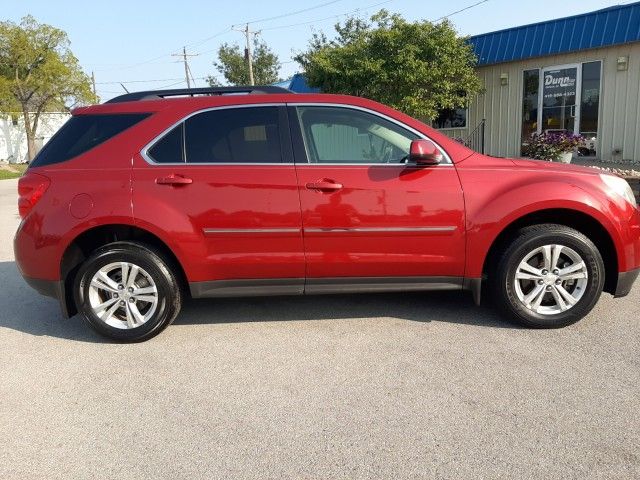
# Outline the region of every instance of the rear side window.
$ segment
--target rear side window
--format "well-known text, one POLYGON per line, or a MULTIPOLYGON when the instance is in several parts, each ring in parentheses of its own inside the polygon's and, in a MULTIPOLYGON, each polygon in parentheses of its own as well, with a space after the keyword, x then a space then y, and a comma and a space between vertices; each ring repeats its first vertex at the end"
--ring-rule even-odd
POLYGON ((164 136, 148 149, 147 156, 157 163, 282 163, 280 122, 278 107, 247 107, 212 110, 199 113, 187 119, 164 136))
POLYGON ((148 150, 148 155, 155 161, 159 163, 180 163, 184 162, 184 147, 183 143, 184 137, 183 132, 184 128, 184 124, 182 123, 165 135, 148 150))
POLYGON ((74 116, 66 122, 38 154, 31 163, 32 166, 43 166, 63 162, 73 158, 101 144, 136 124, 148 116, 150 114, 108 114, 104 115, 84 115, 74 116))

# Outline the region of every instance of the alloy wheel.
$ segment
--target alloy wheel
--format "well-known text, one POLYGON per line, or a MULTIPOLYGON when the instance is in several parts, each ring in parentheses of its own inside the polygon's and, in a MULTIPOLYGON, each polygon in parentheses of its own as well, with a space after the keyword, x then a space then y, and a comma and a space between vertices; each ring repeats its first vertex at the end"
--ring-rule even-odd
POLYGON ((527 254, 518 265, 514 278, 515 291, 518 298, 526 308, 540 315, 557 315, 571 309, 578 303, 585 293, 588 280, 588 271, 587 266, 582 257, 573 249, 563 245, 551 244, 537 248, 527 254))
POLYGON ((148 321, 153 315, 157 308, 159 299, 157 286, 150 274, 140 266, 127 262, 114 262, 106 265, 99 269, 93 276, 89 286, 88 297, 89 303, 93 312, 102 322, 113 327, 121 329, 131 329, 136 328, 148 321))

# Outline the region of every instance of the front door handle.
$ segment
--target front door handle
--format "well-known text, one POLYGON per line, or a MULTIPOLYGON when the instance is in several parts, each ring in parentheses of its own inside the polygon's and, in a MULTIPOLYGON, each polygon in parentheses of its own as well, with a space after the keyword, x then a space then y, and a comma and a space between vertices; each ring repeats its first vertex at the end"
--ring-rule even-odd
POLYGON ((180 175, 172 174, 166 177, 161 177, 156 179, 156 184, 160 185, 181 186, 190 184, 194 181, 192 179, 180 175))
POLYGON ((344 187, 342 184, 330 179, 320 179, 315 182, 311 182, 306 184, 306 188, 310 190, 316 190, 322 192, 332 192, 340 190, 344 187))

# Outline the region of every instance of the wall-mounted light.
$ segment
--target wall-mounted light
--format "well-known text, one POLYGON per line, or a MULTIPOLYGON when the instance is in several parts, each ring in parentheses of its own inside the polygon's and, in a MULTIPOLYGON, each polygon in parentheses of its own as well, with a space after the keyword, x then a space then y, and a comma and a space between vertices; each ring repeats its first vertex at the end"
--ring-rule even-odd
POLYGON ((508 85, 508 73, 501 73, 500 76, 500 84, 503 86, 508 85))
POLYGON ((617 58, 617 70, 620 71, 624 71, 628 70, 628 56, 621 56, 617 58))

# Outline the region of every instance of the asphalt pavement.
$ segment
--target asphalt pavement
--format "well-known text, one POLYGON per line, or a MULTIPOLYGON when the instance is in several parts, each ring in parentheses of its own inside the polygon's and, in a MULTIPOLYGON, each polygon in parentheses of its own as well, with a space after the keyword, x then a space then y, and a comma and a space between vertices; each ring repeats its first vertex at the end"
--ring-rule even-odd
POLYGON ((469 294, 427 293, 203 300, 187 304, 177 321, 157 337, 143 344, 112 344, 93 333, 78 317, 63 319, 54 300, 39 296, 20 278, 13 259, 12 238, 19 221, 16 210, 16 180, 0 181, 0 479, 215 479, 264 478, 282 479, 525 478, 628 479, 640 477, 640 286, 620 301, 605 294, 593 312, 579 323, 565 329, 548 331, 520 329, 502 320, 490 307, 475 308, 469 294))

